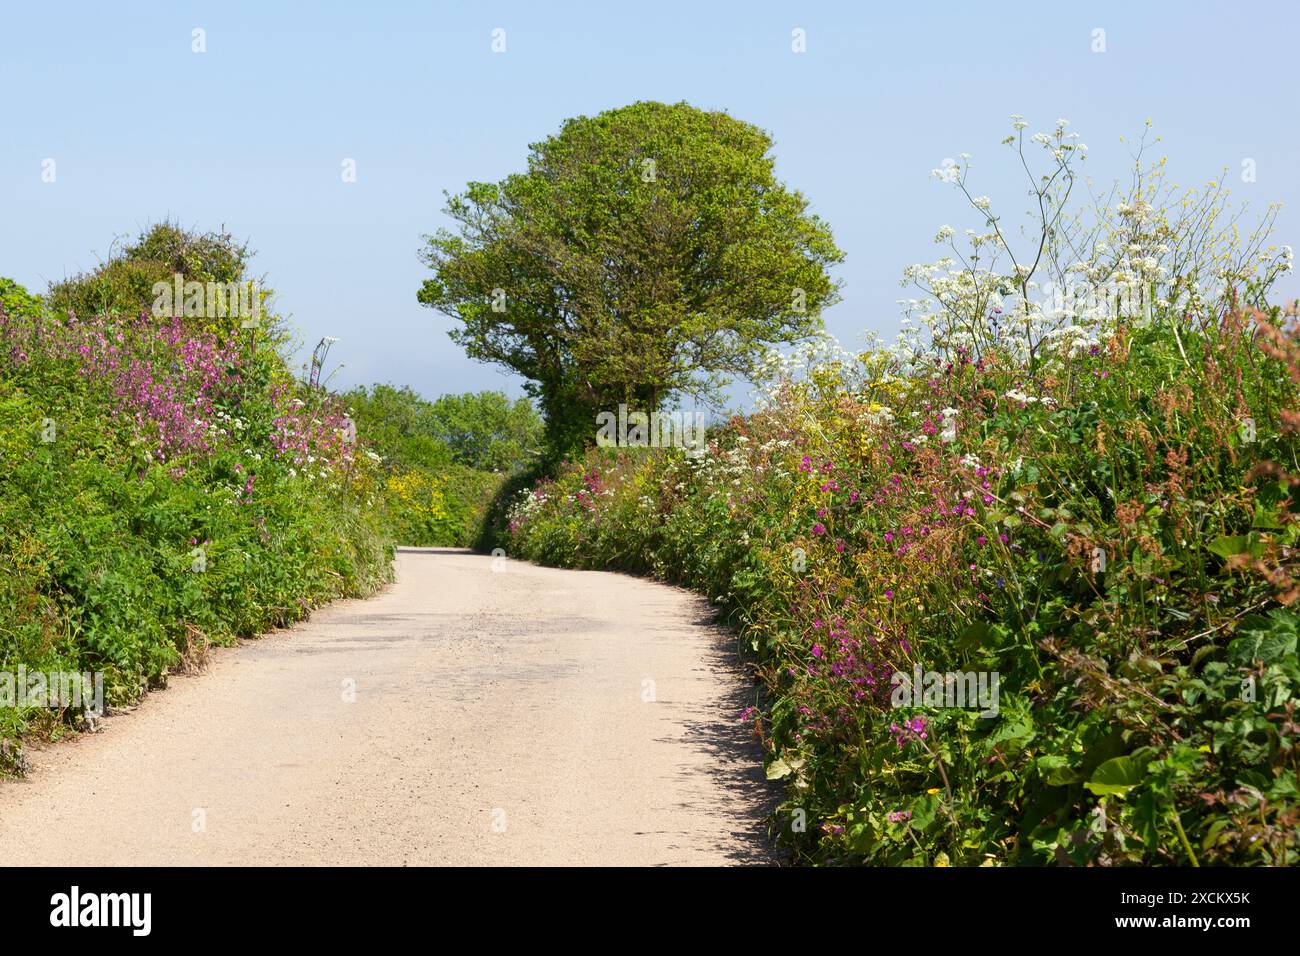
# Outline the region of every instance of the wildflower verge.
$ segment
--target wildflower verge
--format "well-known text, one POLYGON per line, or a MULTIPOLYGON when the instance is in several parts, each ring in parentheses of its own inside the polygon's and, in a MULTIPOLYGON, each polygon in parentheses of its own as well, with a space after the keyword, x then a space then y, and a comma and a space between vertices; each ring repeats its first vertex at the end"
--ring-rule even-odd
MULTIPOLYGON (((54 310, 7 281, 0 317, 0 608, 0 672, 68 672, 101 674, 108 709, 133 702, 176 669, 200 665, 208 647, 292 623, 326 600, 373 592, 389 575, 391 550, 371 514, 378 493, 375 463, 358 451, 338 398, 295 381, 269 336, 259 338, 240 326, 142 314, 83 316, 54 310)), ((0 769, 21 769, 20 738, 27 733, 58 734, 85 716, 80 708, 0 706, 0 769)))
MULTIPOLYGON (((522 494, 508 515, 507 553, 550 564, 643 572, 705 592, 735 624, 761 683, 753 706, 740 716, 767 747, 767 776, 788 782, 788 798, 771 825, 800 861, 901 865, 1286 865, 1300 860, 1300 768, 1296 748, 1299 672, 1295 602, 1297 366, 1293 313, 1264 305, 1267 288, 1291 258, 1215 225, 1220 198, 1182 204, 1182 219, 1162 213, 1151 177, 1138 168, 1132 194, 1089 227, 1057 214, 1076 153, 1061 124, 1037 138, 1050 162, 1039 195, 1044 213, 1039 255, 1016 256, 985 197, 968 198, 987 230, 970 234, 974 254, 907 272, 929 295, 906 306, 920 321, 894 346, 851 355, 819 347, 774 367, 757 410, 713 430, 705 457, 663 450, 595 449, 522 494), (1042 296, 1033 275, 1040 262, 1084 282, 1088 296, 1042 296), (993 265, 998 249, 1013 265, 1002 274, 993 265)), ((942 172, 966 193, 965 168, 942 172)))

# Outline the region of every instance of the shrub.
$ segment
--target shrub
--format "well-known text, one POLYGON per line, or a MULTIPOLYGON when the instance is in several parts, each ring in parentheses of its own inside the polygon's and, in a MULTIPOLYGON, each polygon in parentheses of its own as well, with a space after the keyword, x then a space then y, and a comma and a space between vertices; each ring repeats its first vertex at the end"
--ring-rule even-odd
POLYGON ((154 225, 140 234, 135 243, 126 245, 94 269, 52 284, 45 298, 47 306, 57 315, 139 314, 151 309, 156 299, 153 289, 157 282, 171 284, 177 274, 187 281, 229 283, 246 280, 246 269, 252 254, 246 245, 236 241, 226 232, 201 234, 186 230, 171 221, 154 225))

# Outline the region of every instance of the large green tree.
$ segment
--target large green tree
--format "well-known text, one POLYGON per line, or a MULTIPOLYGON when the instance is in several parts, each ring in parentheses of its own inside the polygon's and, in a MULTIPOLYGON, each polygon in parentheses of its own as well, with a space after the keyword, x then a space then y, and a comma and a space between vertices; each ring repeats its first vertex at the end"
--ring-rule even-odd
POLYGON ((647 413, 684 394, 712 402, 728 378, 749 372, 767 344, 795 342, 821 327, 820 312, 838 296, 827 267, 843 258, 826 224, 808 211, 808 200, 776 179, 769 134, 722 112, 705 112, 687 104, 642 103, 566 122, 558 134, 531 146, 527 170, 494 184, 475 182, 449 199, 446 211, 456 226, 426 237, 423 259, 433 271, 417 298, 460 322, 451 335, 475 359, 508 367, 525 378, 546 419, 549 450, 558 455, 595 440, 595 414, 624 402, 647 413))

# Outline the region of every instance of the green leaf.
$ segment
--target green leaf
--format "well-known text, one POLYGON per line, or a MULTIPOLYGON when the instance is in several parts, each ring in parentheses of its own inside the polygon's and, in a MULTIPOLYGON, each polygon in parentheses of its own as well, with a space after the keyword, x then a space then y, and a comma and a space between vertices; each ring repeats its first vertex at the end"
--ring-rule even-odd
POLYGON ((1252 529, 1279 530, 1284 526, 1278 520, 1275 508, 1266 508, 1262 502, 1257 501, 1255 507, 1255 514, 1251 525, 1252 529))
POLYGON ((766 770, 766 779, 771 780, 783 779, 803 767, 805 761, 801 758, 790 758, 778 757, 769 764, 766 770))
POLYGON ((1122 796, 1135 787, 1142 783, 1146 776, 1144 768, 1131 757, 1123 756, 1107 760, 1098 767, 1089 781, 1084 785, 1094 794, 1100 796, 1113 795, 1122 796))
POLYGON ((1006 744, 1015 750, 1026 746, 1036 735, 1031 715, 1025 713, 1011 714, 1003 707, 1003 722, 993 734, 988 738, 990 743, 997 744, 1006 744))
POLYGON ((1039 757, 1036 763, 1039 772, 1049 786, 1063 786, 1080 781, 1079 774, 1069 766, 1069 760, 1065 755, 1050 754, 1039 757))
POLYGON ((1295 656, 1297 649, 1297 637, 1296 633, 1275 632, 1265 637, 1260 643, 1257 656, 1266 663, 1271 663, 1285 656, 1295 656))
POLYGON ((1221 536, 1215 539, 1207 548, 1210 552, 1225 558, 1247 553, 1257 558, 1262 556, 1264 552, 1264 543, 1256 531, 1244 536, 1221 536))
POLYGON ((1293 612, 1283 609, 1275 609, 1266 616, 1250 614, 1240 622, 1238 635, 1228 646, 1228 659, 1237 666, 1245 666, 1256 660, 1272 663, 1297 653, 1297 617, 1293 612))
POLYGON ((939 800, 936 796, 927 794, 920 797, 913 802, 911 806, 912 816, 909 821, 910 827, 918 831, 925 831, 933 825, 940 805, 939 800))
POLYGON ((1207 546, 1207 550, 1226 559, 1244 553, 1248 550, 1248 538, 1244 536, 1220 536, 1207 546))
POLYGON ((847 843, 850 849, 854 852, 865 855, 869 852, 876 842, 876 838, 873 830, 867 823, 851 828, 848 832, 847 843))

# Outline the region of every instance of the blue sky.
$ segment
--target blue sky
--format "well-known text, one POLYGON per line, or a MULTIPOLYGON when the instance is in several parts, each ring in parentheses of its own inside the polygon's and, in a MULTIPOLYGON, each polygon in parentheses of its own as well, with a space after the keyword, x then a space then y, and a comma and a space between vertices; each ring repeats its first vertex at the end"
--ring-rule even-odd
POLYGON ((1024 114, 1036 131, 1065 116, 1090 148, 1091 176, 1108 181, 1128 160, 1120 136, 1133 136, 1150 117, 1176 182, 1203 182, 1228 167, 1234 195, 1258 208, 1283 201, 1276 241, 1300 240, 1300 140, 1292 65, 1300 9, 1289 3, 924 3, 330 3, 221 2, 8 4, 0 71, 5 136, 0 146, 0 272, 40 291, 52 279, 93 266, 113 242, 165 216, 204 230, 225 226, 258 250, 255 262, 307 343, 334 334, 335 387, 389 380, 429 395, 488 387, 519 393, 519 381, 465 358, 446 336, 452 320, 416 304, 421 236, 442 224, 443 190, 502 177, 523 167, 528 144, 553 133, 564 119, 650 98, 725 110, 772 133, 780 177, 806 194, 845 250, 843 301, 825 315, 828 329, 849 344, 867 329, 891 336, 898 328, 899 273, 908 263, 936 258, 932 235, 941 223, 972 225, 952 191, 928 175, 946 157, 972 153, 974 187, 1011 212, 1024 206, 1022 183, 1001 141, 1012 113, 1024 114), (356 159, 357 182, 341 182, 343 159, 356 159), (790 50, 794 28, 806 30, 807 53, 790 50), (1255 160, 1256 182, 1240 182, 1242 159, 1255 160), (206 53, 192 52, 193 29, 205 30, 206 53), (46 158, 56 160, 56 182, 40 181, 46 158), (495 28, 505 29, 506 52, 490 50, 495 28), (1105 29, 1106 52, 1092 52, 1095 29, 1105 29))

